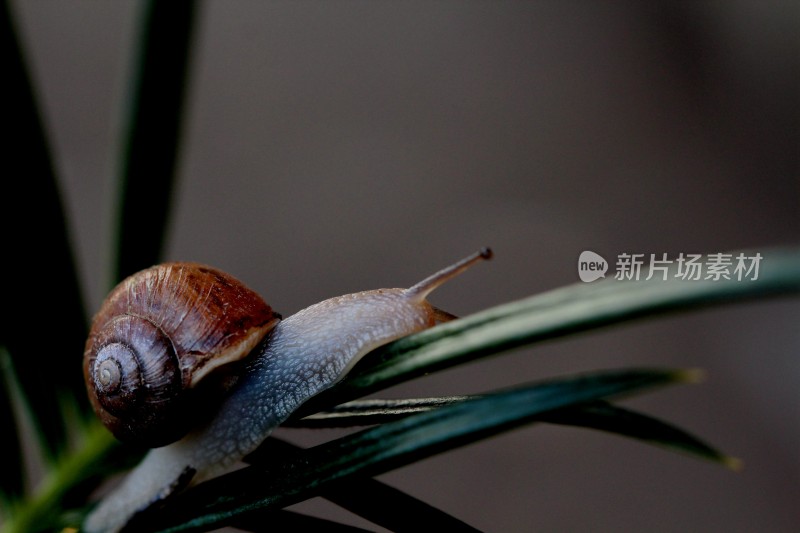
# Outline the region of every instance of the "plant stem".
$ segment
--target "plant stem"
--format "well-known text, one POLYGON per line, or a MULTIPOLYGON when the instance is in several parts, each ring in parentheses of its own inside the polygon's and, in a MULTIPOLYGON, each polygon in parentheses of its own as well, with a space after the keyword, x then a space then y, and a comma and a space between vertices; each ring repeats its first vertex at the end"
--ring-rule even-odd
POLYGON ((116 443, 112 435, 100 423, 91 423, 86 430, 84 444, 72 453, 66 453, 44 480, 34 495, 19 504, 9 522, 5 524, 2 533, 24 533, 48 528, 48 521, 56 519, 60 501, 68 490, 82 480, 93 470, 93 466, 103 459, 116 443))

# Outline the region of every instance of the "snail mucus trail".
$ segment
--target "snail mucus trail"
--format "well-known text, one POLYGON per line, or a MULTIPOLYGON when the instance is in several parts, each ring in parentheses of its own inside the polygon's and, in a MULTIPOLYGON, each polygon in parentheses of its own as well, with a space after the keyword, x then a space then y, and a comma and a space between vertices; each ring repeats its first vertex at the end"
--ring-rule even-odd
POLYGON ((84 373, 91 402, 101 420, 119 438, 155 445, 136 468, 85 518, 84 529, 89 532, 118 531, 138 512, 176 492, 218 474, 254 450, 305 401, 337 383, 366 353, 389 342, 455 317, 432 306, 426 299, 430 292, 479 261, 492 257, 487 247, 438 272, 407 289, 379 289, 340 296, 314 304, 282 320, 260 297, 233 277, 206 266, 190 263, 166 263, 130 276, 113 290, 94 319, 84 356, 84 373), (220 403, 207 418, 183 414, 185 408, 209 404, 199 396, 208 394, 220 403), (198 424, 190 430, 182 420, 198 424), (128 336, 137 341, 126 345, 128 336), (124 363, 113 359, 121 354, 124 363))

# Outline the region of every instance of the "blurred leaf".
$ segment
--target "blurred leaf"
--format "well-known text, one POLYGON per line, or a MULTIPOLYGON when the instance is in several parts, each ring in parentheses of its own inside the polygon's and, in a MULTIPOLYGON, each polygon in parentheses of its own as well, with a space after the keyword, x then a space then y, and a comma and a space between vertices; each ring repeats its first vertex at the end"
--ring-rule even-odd
MULTIPOLYGON (((48 146, 8 2, 4 2, 0 11, 0 52, 5 70, 3 122, 9 147, 5 150, 4 197, 16 205, 2 209, 4 236, 11 241, 5 243, 5 258, 3 262, 4 296, 7 311, 0 327, 0 345, 5 345, 11 355, 21 388, 37 419, 33 423, 42 436, 46 452, 53 458, 64 444, 66 432, 58 402, 59 395, 65 393, 77 397, 83 410, 89 409, 79 362, 87 331, 81 295, 67 232, 67 227, 48 146)), ((15 476, 3 476, 0 484, 10 490, 17 491, 15 476)), ((0 420, 10 421, 9 404, 5 402, 0 405, 0 420)), ((0 428, 4 434, 15 435, 13 427, 5 425, 0 428)))
POLYGON ((477 533, 479 530, 437 508, 392 487, 374 479, 356 476, 351 480, 347 480, 336 484, 335 488, 324 491, 321 496, 363 518, 391 531, 398 532, 419 531, 421 523, 431 531, 464 532, 477 533))
POLYGON ((316 495, 336 482, 356 476, 372 476, 493 435, 532 421, 543 412, 643 389, 693 379, 693 374, 687 372, 654 370, 625 370, 560 379, 497 393, 446 407, 373 428, 305 450, 278 463, 236 471, 205 483, 178 497, 162 512, 143 513, 135 518, 126 529, 131 531, 154 530, 176 531, 201 530, 226 524, 234 517, 259 509, 281 508, 316 495))
POLYGON ((14 388, 16 381, 16 377, 13 372, 10 357, 5 348, 0 345, 0 429, 3 433, 5 454, 13 460, 6 461, 3 470, 3 474, 0 478, 0 501, 7 505, 14 499, 22 495, 24 486, 24 478, 22 456, 22 450, 18 426, 13 407, 21 398, 15 397, 14 388))
POLYGON ((513 348, 639 318, 727 302, 781 295, 797 294, 800 290, 800 248, 763 249, 758 280, 683 281, 674 278, 675 268, 670 269, 668 280, 619 281, 611 279, 590 283, 579 283, 499 306, 408 336, 376 350, 363 359, 340 384, 310 400, 296 414, 303 416, 357 398, 407 380, 513 348))
MULTIPOLYGON (((324 490, 320 496, 355 514, 391 531, 418 531, 420 524, 425 524, 427 529, 435 531, 462 532, 473 532, 478 531, 460 520, 440 510, 401 491, 374 479, 356 477, 336 485, 332 490, 324 490)), ((248 457, 246 461, 253 464, 257 463, 274 462, 274 457, 283 457, 300 452, 301 448, 276 438, 271 438, 266 440, 256 453, 248 457)), ((264 511, 265 515, 275 511, 264 511)))
POLYGON ((258 513, 252 513, 232 521, 231 526, 245 531, 270 533, 282 531, 310 531, 322 533, 353 533, 370 531, 360 528, 346 525, 320 518, 305 515, 289 511, 280 510, 258 513))
POLYGON ((172 0, 164 3, 151 0, 146 4, 142 43, 134 83, 134 93, 130 101, 128 132, 120 190, 120 217, 116 252, 115 279, 119 280, 137 271, 157 263, 161 255, 174 183, 189 66, 189 56, 196 10, 200 4, 191 0, 172 0))
POLYGON ((3 533, 23 533, 50 529, 52 525, 58 523, 62 500, 69 491, 74 490, 90 476, 94 474, 103 457, 113 449, 114 438, 101 424, 92 424, 89 431, 84 434, 84 441, 76 452, 64 455, 48 473, 35 495, 24 501, 24 505, 19 506, 11 518, 3 526, 3 533))

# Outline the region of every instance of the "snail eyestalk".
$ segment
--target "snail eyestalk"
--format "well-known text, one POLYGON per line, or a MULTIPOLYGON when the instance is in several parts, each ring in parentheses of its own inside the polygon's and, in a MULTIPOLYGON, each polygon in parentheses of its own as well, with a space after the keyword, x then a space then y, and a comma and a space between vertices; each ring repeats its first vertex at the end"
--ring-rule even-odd
POLYGON ((424 299, 434 290, 444 283, 457 276, 479 261, 492 259, 493 254, 492 249, 485 247, 465 258, 439 271, 404 291, 407 296, 415 296, 424 299))

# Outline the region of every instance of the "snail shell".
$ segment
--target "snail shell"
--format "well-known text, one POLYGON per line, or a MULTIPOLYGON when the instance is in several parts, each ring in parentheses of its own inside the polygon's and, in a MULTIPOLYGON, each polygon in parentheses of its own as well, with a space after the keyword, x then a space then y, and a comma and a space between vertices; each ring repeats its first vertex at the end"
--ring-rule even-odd
POLYGON ((110 294, 94 319, 84 352, 84 374, 91 403, 103 423, 118 439, 153 447, 165 445, 180 438, 209 412, 208 406, 219 400, 219 395, 235 381, 234 363, 245 358, 281 319, 259 295, 228 274, 204 265, 192 263, 166 263, 142 271, 122 281, 110 294))

